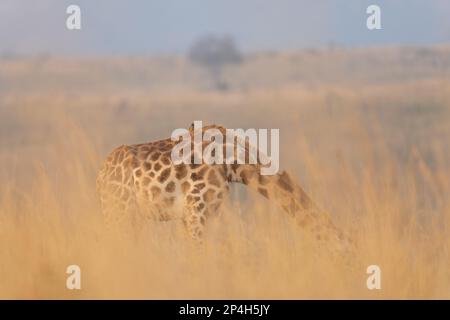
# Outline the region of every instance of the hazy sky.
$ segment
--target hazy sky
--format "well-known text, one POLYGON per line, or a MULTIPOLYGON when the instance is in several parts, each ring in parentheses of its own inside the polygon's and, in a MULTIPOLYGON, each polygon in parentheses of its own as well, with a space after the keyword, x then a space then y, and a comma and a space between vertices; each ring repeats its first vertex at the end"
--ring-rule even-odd
POLYGON ((450 0, 282 0, 119 0, 0 0, 0 52, 27 54, 45 53, 74 55, 81 54, 115 54, 184 53, 195 38, 208 33, 233 35, 242 49, 248 51, 293 49, 308 47, 321 47, 331 43, 347 46, 450 43, 450 0), (81 8, 82 30, 69 32, 64 25, 67 17, 66 9, 69 4, 78 4, 81 8), (366 9, 369 4, 378 4, 381 8, 382 30, 369 31, 366 27, 366 9))

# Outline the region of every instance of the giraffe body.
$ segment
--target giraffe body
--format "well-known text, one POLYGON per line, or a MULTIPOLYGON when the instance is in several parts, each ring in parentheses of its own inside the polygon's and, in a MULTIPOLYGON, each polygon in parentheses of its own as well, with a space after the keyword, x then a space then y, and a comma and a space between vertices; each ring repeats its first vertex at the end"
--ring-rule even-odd
MULTIPOLYGON (((341 243, 346 241, 341 231, 336 228, 327 214, 320 210, 312 201, 299 185, 294 183, 287 173, 265 176, 260 173, 261 164, 240 164, 236 163, 226 164, 173 164, 171 157, 171 152, 176 143, 170 139, 166 139, 148 143, 118 147, 109 155, 97 177, 97 189, 100 196, 102 208, 107 224, 112 225, 124 224, 137 226, 147 219, 163 221, 178 219, 182 219, 191 237, 195 239, 201 239, 208 218, 219 213, 228 194, 231 183, 243 183, 263 196, 276 203, 295 220, 302 229, 313 236, 319 242, 328 242, 341 243)), ((210 126, 205 128, 216 128, 224 132, 226 129, 220 126, 210 126)))
POLYGON ((171 151, 175 144, 171 139, 166 139, 149 143, 118 147, 109 155, 97 177, 97 188, 100 198, 103 212, 108 225, 115 225, 122 224, 126 225, 140 223, 147 219, 163 221, 182 219, 192 237, 196 239, 201 238, 206 220, 219 212, 229 192, 229 182, 235 176, 230 166, 226 165, 187 164, 173 165, 171 158, 171 151))

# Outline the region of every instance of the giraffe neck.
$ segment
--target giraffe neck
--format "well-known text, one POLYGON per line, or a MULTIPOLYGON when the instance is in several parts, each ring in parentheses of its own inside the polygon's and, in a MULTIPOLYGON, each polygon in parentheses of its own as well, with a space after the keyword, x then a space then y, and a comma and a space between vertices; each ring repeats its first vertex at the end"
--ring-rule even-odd
POLYGON ((235 165, 234 171, 235 173, 234 177, 231 181, 245 184, 250 188, 262 195, 270 201, 276 204, 284 211, 294 218, 300 227, 309 233, 316 239, 320 241, 334 241, 341 242, 345 240, 343 234, 333 223, 329 215, 317 206, 300 186, 294 182, 286 172, 279 174, 267 176, 261 175, 259 165, 235 165))

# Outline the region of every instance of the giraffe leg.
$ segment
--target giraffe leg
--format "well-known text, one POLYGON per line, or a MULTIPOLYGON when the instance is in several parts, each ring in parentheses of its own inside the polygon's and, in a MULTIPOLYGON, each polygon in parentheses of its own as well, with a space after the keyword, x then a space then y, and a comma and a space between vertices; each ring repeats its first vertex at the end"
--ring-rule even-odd
POLYGON ((191 238, 197 241, 201 241, 204 234, 204 232, 206 221, 209 215, 209 210, 208 203, 201 197, 196 194, 188 194, 185 198, 185 206, 183 216, 183 221, 185 226, 188 233, 191 238))
POLYGON ((185 195, 185 208, 183 216, 183 221, 190 236, 195 240, 201 240, 203 236, 206 222, 212 216, 218 216, 222 209, 223 200, 228 193, 228 187, 221 181, 213 181, 217 186, 205 188, 202 182, 203 187, 198 188, 196 185, 185 195))
POLYGON ((139 231, 139 220, 138 209, 134 193, 129 193, 127 198, 116 196, 119 194, 124 194, 124 190, 120 193, 120 191, 115 194, 110 193, 108 189, 101 197, 101 205, 106 229, 112 231, 118 231, 130 235, 137 235, 139 231))
POLYGON ((204 212, 204 210, 200 210, 192 206, 190 206, 185 208, 183 218, 183 222, 190 237, 194 240, 201 242, 204 232, 206 218, 204 212))

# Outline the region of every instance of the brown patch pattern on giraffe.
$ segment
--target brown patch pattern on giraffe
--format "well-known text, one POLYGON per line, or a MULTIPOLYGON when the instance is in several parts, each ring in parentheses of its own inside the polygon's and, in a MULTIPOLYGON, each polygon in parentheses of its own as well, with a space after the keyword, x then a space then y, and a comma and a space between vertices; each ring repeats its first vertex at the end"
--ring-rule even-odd
POLYGON ((158 177, 158 181, 161 183, 163 183, 167 180, 170 175, 171 171, 171 170, 170 166, 169 168, 164 169, 158 177))
POLYGON ((175 166, 175 175, 176 179, 180 180, 186 177, 188 171, 187 170, 186 165, 182 164, 175 166))
POLYGON ((170 193, 175 191, 175 186, 176 188, 175 182, 171 181, 166 185, 165 191, 170 193))

